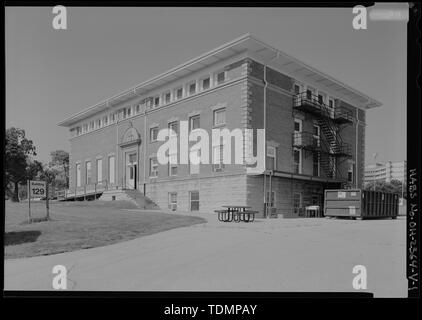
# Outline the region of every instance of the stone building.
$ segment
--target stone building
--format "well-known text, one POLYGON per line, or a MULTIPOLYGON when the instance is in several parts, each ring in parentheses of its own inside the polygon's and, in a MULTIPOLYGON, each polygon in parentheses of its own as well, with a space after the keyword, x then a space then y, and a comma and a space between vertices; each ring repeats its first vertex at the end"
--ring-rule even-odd
MULTIPOLYGON (((58 124, 69 129, 71 146, 70 157, 70 195, 77 195, 88 190, 106 190, 105 194, 132 189, 148 198, 164 209, 187 211, 210 212, 226 204, 247 205, 265 215, 272 213, 285 216, 298 216, 304 206, 312 204, 323 205, 323 192, 325 188, 361 187, 363 182, 365 139, 365 110, 382 105, 366 95, 247 34, 69 117, 58 124), (265 129, 265 169, 249 171, 246 164, 218 164, 206 164, 194 165, 173 163, 164 165, 157 161, 157 150, 163 142, 157 141, 158 130, 169 127, 178 133, 181 121, 188 121, 190 131, 200 128, 209 132, 213 129, 265 129)), ((209 153, 213 160, 218 153, 210 143, 209 153)), ((246 141, 257 150, 256 140, 246 141)))

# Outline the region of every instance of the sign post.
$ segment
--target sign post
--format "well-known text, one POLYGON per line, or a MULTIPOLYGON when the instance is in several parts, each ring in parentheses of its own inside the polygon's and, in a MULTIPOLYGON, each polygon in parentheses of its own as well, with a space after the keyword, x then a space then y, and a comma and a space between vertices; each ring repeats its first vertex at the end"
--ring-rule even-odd
POLYGON ((46 187, 46 219, 49 220, 49 187, 47 182, 46 187))
MULTIPOLYGON (((44 197, 46 194, 46 182, 44 181, 34 181, 28 180, 28 197, 29 207, 28 222, 31 223, 31 218, 30 201, 32 197, 44 197)), ((47 201, 47 208, 48 206, 48 199, 47 201)))
POLYGON ((29 208, 28 215, 28 223, 31 223, 31 208, 30 204, 31 200, 30 187, 30 180, 27 180, 27 188, 28 204, 28 210, 29 208))

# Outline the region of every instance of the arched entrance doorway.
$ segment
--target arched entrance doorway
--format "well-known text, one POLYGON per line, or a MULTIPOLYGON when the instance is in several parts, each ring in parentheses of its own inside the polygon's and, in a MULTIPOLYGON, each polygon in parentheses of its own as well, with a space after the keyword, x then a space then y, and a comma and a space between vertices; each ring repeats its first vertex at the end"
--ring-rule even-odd
POLYGON ((123 157, 124 172, 123 177, 123 188, 126 189, 135 189, 135 190, 139 188, 139 161, 140 157, 139 150, 140 152, 139 146, 141 142, 140 136, 137 130, 131 126, 131 127, 127 129, 123 136, 122 143, 121 141, 120 147, 122 151, 123 157))

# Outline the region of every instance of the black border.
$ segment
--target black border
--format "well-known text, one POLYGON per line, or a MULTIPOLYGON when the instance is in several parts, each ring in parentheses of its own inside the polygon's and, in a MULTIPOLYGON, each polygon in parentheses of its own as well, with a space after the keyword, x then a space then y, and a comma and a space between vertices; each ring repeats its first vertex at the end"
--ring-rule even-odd
MULTIPOLYGON (((81 292, 8 291, 3 291, 3 298, 10 301, 23 300, 27 302, 35 298, 37 303, 43 300, 64 301, 74 301, 85 300, 92 301, 97 298, 107 302, 111 301, 142 302, 142 308, 148 308, 155 315, 162 316, 162 307, 171 304, 194 304, 202 306, 209 304, 231 304, 235 303, 248 304, 258 304, 271 312, 276 310, 278 315, 280 311, 278 303, 283 299, 293 304, 297 303, 299 297, 302 302, 319 301, 329 299, 335 301, 353 298, 354 301, 366 301, 374 296, 370 293, 356 292, 289 292, 278 293, 274 292, 166 292, 103 292, 99 291, 81 292), (159 305, 160 311, 156 309, 159 305)), ((420 147, 421 120, 420 103, 420 46, 418 42, 420 35, 420 29, 416 26, 420 19, 421 3, 410 3, 408 28, 408 77, 407 103, 408 107, 407 130, 408 146, 407 150, 408 172, 408 182, 410 177, 409 172, 412 168, 417 168, 417 177, 416 188, 420 191, 420 184, 419 179, 421 166, 420 147)), ((274 2, 268 1, 252 3, 244 2, 235 3, 231 2, 223 3, 218 1, 210 2, 182 1, 177 3, 177 7, 313 7, 352 7, 356 5, 371 6, 373 2, 282 2, 274 2)), ((59 3, 48 1, 18 1, 11 0, 5 1, 2 10, 2 17, 5 17, 4 6, 54 6, 58 4, 69 6, 78 6, 129 7, 137 7, 141 6, 150 7, 176 7, 172 2, 164 1, 160 2, 118 1, 63 1, 59 3)), ((409 297, 420 297, 420 281, 418 277, 417 289, 409 292, 409 297)), ((416 239, 420 240, 419 221, 419 213, 413 218, 417 225, 416 239)), ((416 247, 417 265, 420 270, 420 249, 416 247)), ((420 213, 419 191, 413 201, 418 207, 420 213)), ((408 232, 407 251, 409 253, 411 239, 408 232)), ((407 276, 411 275, 408 254, 407 258, 408 265, 407 276)), ((408 222, 410 217, 410 201, 408 201, 408 222)), ((5 59, 3 66, 4 84, 5 82, 5 59)), ((5 106, 5 88, 3 88, 3 100, 5 106)), ((4 218, 1 222, 4 233, 4 218)), ((3 42, 5 44, 4 32, 2 32, 3 42)), ((4 246, 2 246, 2 253, 4 258, 4 246)), ((3 149, 5 141, 2 139, 3 149)), ((406 224, 409 232, 409 223, 406 224)), ((4 282, 3 276, 0 281, 4 282)), ((5 108, 3 114, 5 118, 5 108)), ((410 192, 408 183, 408 193, 410 192)), ((3 272, 4 265, 1 266, 3 272)), ((411 284, 409 279, 409 288, 411 284)))
POLYGON ((407 265, 406 276, 408 280, 408 297, 415 298, 420 298, 420 230, 420 196, 421 150, 421 98, 420 84, 421 54, 420 38, 421 32, 417 25, 420 21, 421 3, 411 4, 409 11, 407 54, 408 59, 407 64, 407 169, 407 265), (413 185, 417 188, 412 192, 413 185), (413 184, 413 178, 417 179, 413 184), (416 174, 412 173, 414 169, 416 174))

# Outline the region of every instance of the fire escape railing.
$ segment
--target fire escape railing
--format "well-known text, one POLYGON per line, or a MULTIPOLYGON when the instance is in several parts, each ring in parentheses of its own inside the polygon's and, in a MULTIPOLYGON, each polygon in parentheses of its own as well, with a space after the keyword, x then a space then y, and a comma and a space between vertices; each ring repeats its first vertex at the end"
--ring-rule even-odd
POLYGON ((313 114, 316 118, 321 132, 318 139, 319 148, 315 148, 315 135, 308 132, 295 132, 293 138, 293 145, 296 147, 301 147, 312 152, 318 152, 318 156, 320 160, 320 164, 323 168, 327 176, 332 178, 336 177, 340 179, 343 178, 337 166, 341 163, 340 158, 347 159, 351 157, 352 151, 350 144, 344 142, 338 130, 337 123, 349 123, 353 121, 352 115, 350 111, 340 108, 333 109, 328 107, 319 97, 308 92, 302 92, 293 97, 293 108, 313 114), (297 145, 298 142, 303 142, 301 146, 297 145))

